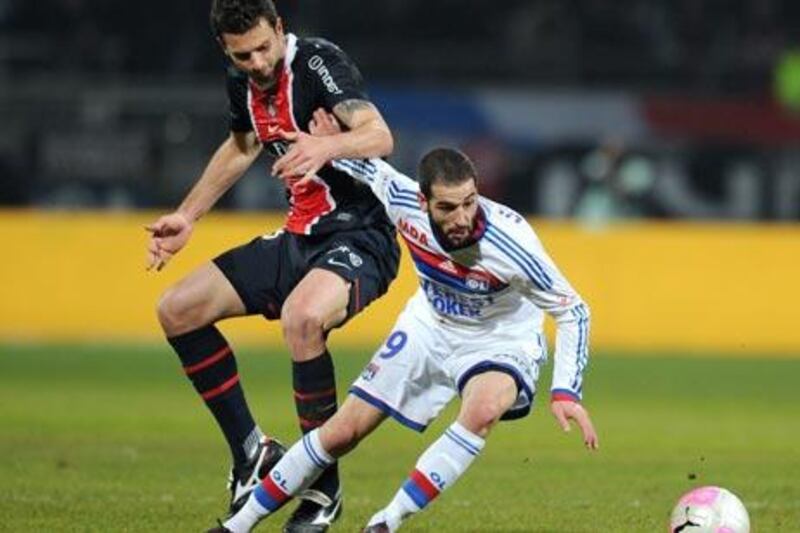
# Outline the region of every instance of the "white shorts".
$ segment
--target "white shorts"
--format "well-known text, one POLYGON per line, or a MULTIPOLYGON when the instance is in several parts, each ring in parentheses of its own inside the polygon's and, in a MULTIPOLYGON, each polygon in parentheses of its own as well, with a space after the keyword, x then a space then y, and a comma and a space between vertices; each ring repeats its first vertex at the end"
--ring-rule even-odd
POLYGON ((541 365, 547 357, 542 335, 537 335, 533 328, 507 327, 496 324, 488 328, 446 326, 418 307, 413 298, 399 317, 385 344, 379 349, 350 389, 350 393, 371 404, 404 425, 421 433, 473 376, 489 371, 505 372, 515 379, 519 393, 516 402, 502 418, 506 420, 524 417, 530 412, 541 365))

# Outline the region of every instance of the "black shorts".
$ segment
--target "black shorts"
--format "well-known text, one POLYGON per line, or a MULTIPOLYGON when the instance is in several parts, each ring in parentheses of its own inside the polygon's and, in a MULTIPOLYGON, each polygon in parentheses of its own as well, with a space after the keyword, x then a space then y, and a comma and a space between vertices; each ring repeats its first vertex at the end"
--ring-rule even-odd
POLYGON ((255 239, 247 244, 230 250, 215 258, 214 262, 231 283, 243 302, 249 314, 262 314, 268 319, 279 319, 284 301, 308 272, 315 268, 321 268, 335 273, 351 283, 347 320, 386 292, 391 282, 397 275, 400 253, 393 228, 370 228, 350 231, 341 231, 328 235, 312 236, 298 235, 281 231, 255 239))

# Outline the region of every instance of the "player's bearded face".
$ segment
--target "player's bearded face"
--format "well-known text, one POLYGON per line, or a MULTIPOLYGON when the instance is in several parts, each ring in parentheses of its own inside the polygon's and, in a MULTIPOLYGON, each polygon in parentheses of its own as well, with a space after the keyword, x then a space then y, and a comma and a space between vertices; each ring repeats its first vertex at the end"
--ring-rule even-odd
POLYGON ((430 198, 423 200, 423 206, 438 229, 440 234, 446 238, 451 246, 458 247, 468 243, 472 236, 477 221, 478 201, 478 194, 475 181, 471 179, 457 185, 437 184, 432 184, 430 198))
POLYGON ((220 39, 222 45, 235 67, 247 73, 260 89, 269 89, 275 85, 277 78, 277 67, 280 61, 285 57, 286 49, 286 41, 281 19, 277 19, 274 29, 266 19, 262 18, 254 27, 242 34, 224 33, 220 39))

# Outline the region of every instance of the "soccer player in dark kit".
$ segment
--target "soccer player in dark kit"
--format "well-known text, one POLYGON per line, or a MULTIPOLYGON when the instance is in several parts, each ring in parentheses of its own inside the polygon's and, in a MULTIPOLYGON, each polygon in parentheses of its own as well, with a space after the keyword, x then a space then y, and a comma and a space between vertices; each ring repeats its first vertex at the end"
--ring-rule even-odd
MULTIPOLYGON (((265 151, 272 161, 271 174, 285 181, 290 210, 281 230, 228 251, 206 263, 168 289, 158 303, 158 318, 190 381, 215 418, 230 447, 233 459, 230 481, 231 499, 229 512, 236 512, 265 473, 279 460, 285 449, 279 442, 265 435, 255 422, 245 398, 232 349, 214 324, 225 318, 260 314, 271 320, 279 319, 293 360, 293 386, 298 419, 303 433, 313 430, 334 414, 337 405, 333 362, 326 345, 327 334, 386 292, 397 271, 399 256, 394 230, 383 208, 367 186, 361 185, 328 164, 332 159, 382 157, 393 151, 393 137, 380 113, 363 92, 361 75, 351 60, 336 45, 318 38, 299 38, 287 32, 271 0, 213 0, 210 21, 216 38, 233 65, 226 80, 230 107, 230 134, 211 158, 201 177, 177 209, 148 226, 151 236, 148 246, 148 267, 159 270, 186 245, 195 224, 265 151), (307 133, 315 110, 321 107, 331 112, 345 128, 338 136, 312 137, 307 133)), ((284 527, 285 532, 324 532, 341 512, 341 495, 337 469, 331 468, 307 493, 284 527)))

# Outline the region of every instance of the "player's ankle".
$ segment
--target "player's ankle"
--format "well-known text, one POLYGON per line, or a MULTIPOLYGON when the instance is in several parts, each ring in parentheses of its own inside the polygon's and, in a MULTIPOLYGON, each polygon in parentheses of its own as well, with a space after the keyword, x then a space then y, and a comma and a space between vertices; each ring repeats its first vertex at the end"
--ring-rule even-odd
MULTIPOLYGON (((387 508, 382 512, 383 518, 383 522, 388 526, 391 531, 394 531, 399 528, 404 518, 404 516, 395 510, 391 510, 387 508)), ((409 514, 404 515, 407 517, 412 516, 409 514)))
POLYGON ((373 515, 367 523, 367 527, 385 524, 393 530, 397 528, 402 520, 399 516, 392 515, 391 519, 387 511, 388 507, 379 511, 373 515), (390 519, 392 522, 390 525, 390 519))

